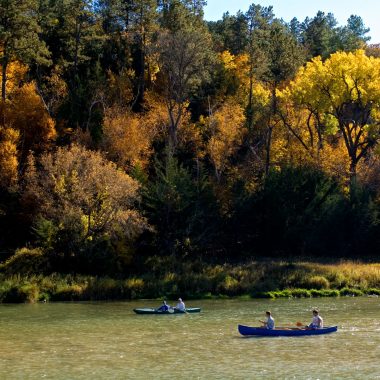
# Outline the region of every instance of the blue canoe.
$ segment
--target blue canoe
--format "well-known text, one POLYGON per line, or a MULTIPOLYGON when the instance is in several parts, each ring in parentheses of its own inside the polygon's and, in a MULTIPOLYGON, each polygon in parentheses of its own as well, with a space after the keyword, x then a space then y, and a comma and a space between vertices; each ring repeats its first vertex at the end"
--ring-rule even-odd
POLYGON ((157 314, 161 315, 172 314, 178 314, 193 313, 200 312, 202 308, 186 308, 186 311, 181 311, 177 309, 171 309, 168 311, 157 311, 156 309, 152 308, 137 308, 132 310, 138 314, 157 314))
POLYGON ((337 331, 337 326, 326 327, 319 329, 308 329, 296 328, 282 329, 282 328, 271 330, 264 328, 244 326, 245 325, 238 325, 238 330, 241 335, 248 336, 299 336, 318 335, 330 333, 337 331))

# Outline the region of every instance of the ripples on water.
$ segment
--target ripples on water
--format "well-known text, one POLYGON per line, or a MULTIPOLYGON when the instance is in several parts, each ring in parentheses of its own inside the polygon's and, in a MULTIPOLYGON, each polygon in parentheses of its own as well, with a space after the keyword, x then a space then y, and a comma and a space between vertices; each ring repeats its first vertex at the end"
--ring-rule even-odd
POLYGON ((153 307, 159 303, 150 301, 103 303, 60 303, 29 305, 0 305, 0 379, 180 379, 380 379, 380 298, 356 298, 348 297, 335 299, 267 300, 244 301, 236 300, 196 301, 188 302, 188 306, 202 306, 201 314, 173 315, 137 315, 131 310, 136 307, 153 307), (241 337, 237 331, 237 324, 257 325, 267 309, 271 310, 278 325, 295 325, 297 321, 309 322, 313 307, 319 307, 326 325, 339 325, 339 331, 330 335, 305 337, 251 338, 241 337))

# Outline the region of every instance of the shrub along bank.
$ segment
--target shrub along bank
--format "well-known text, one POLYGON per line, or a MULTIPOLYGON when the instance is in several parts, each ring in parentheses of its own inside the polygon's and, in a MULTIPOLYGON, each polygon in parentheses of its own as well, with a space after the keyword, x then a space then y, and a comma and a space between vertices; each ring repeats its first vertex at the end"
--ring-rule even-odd
POLYGON ((17 273, 11 274, 4 263, 0 268, 0 302, 6 303, 11 302, 67 301, 136 299, 145 298, 174 298, 180 296, 188 299, 222 297, 270 298, 289 297, 322 297, 380 295, 380 264, 369 264, 350 262, 343 262, 336 264, 325 264, 302 262, 294 263, 284 262, 252 262, 245 265, 212 265, 199 262, 181 263, 168 259, 156 258, 147 262, 148 267, 146 273, 126 279, 66 274, 47 274, 17 273))

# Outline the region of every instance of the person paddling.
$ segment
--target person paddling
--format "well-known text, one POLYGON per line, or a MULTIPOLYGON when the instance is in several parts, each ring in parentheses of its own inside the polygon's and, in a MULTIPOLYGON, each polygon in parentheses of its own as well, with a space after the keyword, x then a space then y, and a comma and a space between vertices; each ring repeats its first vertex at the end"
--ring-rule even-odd
POLYGON ((165 312, 169 311, 170 306, 167 304, 165 300, 164 300, 162 305, 158 308, 155 310, 161 312, 165 312))
POLYGON ((323 328, 323 318, 319 315, 319 311, 315 309, 313 311, 313 316, 312 321, 307 327, 311 329, 316 329, 323 328))
POLYGON ((272 316, 270 311, 266 311, 266 314, 267 320, 265 321, 260 320, 260 321, 263 325, 263 329, 264 328, 272 330, 275 328, 274 318, 272 316))
POLYGON ((182 312, 185 312, 186 310, 185 304, 181 298, 179 298, 178 301, 177 305, 175 306, 175 310, 176 309, 182 312))

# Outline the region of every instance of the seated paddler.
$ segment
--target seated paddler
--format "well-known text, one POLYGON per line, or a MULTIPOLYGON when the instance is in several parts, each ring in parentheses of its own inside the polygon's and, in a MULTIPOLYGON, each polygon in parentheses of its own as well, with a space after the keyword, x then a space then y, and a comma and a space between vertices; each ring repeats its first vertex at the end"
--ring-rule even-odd
POLYGON ((163 300, 163 304, 158 308, 155 310, 161 312, 165 312, 169 311, 170 306, 167 304, 166 300, 163 300))
POLYGON ((264 321, 260 320, 260 322, 264 325, 261 327, 271 330, 275 328, 275 324, 274 319, 270 311, 266 311, 266 320, 264 321))

